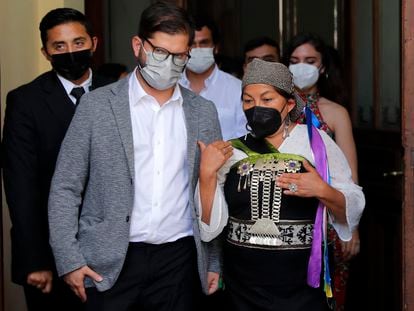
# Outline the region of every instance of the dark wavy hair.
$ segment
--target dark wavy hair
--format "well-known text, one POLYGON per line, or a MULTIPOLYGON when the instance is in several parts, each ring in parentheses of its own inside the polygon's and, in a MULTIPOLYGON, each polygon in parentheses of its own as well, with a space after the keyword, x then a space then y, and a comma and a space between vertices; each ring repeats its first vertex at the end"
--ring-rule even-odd
POLYGON ((287 46, 285 51, 283 61, 286 66, 289 66, 291 56, 295 49, 300 46, 307 43, 311 45, 321 54, 322 60, 322 64, 325 69, 324 73, 320 75, 317 84, 318 90, 321 96, 322 96, 337 103, 345 106, 348 102, 348 96, 345 83, 343 77, 343 71, 341 59, 338 51, 334 48, 325 44, 325 42, 317 35, 313 33, 301 33, 292 38, 292 39, 287 46))

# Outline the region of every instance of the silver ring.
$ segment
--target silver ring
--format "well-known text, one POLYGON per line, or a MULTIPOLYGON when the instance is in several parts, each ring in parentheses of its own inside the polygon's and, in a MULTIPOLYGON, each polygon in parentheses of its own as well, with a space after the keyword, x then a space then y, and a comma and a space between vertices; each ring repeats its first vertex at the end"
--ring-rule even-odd
POLYGON ((288 186, 289 190, 294 193, 295 192, 297 192, 298 188, 297 184, 293 183, 290 183, 288 186))

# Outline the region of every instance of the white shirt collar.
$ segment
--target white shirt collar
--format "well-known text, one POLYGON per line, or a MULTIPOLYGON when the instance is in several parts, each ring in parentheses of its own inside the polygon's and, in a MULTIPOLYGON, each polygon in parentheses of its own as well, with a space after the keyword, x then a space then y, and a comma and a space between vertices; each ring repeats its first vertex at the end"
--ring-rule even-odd
POLYGON ((92 84, 92 76, 93 74, 91 69, 89 69, 89 76, 81 85, 77 85, 72 82, 69 80, 56 73, 58 78, 62 84, 65 89, 66 93, 71 97, 70 93, 74 87, 83 87, 85 90, 85 92, 89 92, 92 84))
MULTIPOLYGON (((205 87, 206 88, 207 88, 216 80, 220 70, 219 69, 216 63, 214 66, 214 69, 208 78, 204 81, 205 87)), ((181 84, 185 87, 191 89, 190 86, 190 82, 187 75, 187 71, 185 70, 182 76, 181 84)))

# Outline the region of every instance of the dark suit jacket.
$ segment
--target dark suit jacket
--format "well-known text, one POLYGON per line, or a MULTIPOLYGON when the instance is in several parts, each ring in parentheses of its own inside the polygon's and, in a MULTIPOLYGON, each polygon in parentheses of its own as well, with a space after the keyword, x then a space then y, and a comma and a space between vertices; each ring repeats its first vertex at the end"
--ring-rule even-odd
MULTIPOLYGON (((12 224, 11 234, 12 246, 12 281, 19 284, 26 284, 27 275, 33 271, 46 270, 56 271, 49 240, 47 207, 50 185, 61 143, 75 111, 75 106, 67 95, 63 86, 53 71, 49 71, 39 76, 35 80, 12 91, 7 95, 3 137, 3 146, 4 186, 12 224)), ((93 74, 92 88, 105 85, 108 81, 93 74)))

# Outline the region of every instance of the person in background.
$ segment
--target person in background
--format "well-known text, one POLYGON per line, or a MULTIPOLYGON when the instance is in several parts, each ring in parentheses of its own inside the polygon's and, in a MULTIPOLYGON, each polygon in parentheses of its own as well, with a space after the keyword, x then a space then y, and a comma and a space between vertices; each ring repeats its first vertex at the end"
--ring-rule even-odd
POLYGON ((251 62, 253 59, 258 58, 266 61, 273 62, 280 62, 281 59, 279 46, 277 42, 269 37, 264 36, 260 37, 254 38, 250 40, 245 44, 244 49, 244 62, 243 69, 245 70, 247 64, 251 62))
POLYGON ((201 242, 196 210, 193 199, 197 180, 200 154, 196 143, 201 140, 208 143, 222 138, 216 109, 212 103, 177 84, 187 62, 194 35, 193 25, 185 10, 170 2, 156 1, 142 12, 138 34, 132 38, 132 48, 138 65, 129 76, 83 97, 63 142, 52 183, 49 200, 50 241, 59 273, 86 305, 86 310, 107 311, 148 310, 190 311, 197 310, 202 289, 207 295, 217 290, 220 264, 214 243, 208 244, 201 242))
POLYGON ((311 124, 302 125, 295 122, 304 107, 294 88, 291 74, 286 66, 280 63, 254 59, 247 67, 242 81, 243 107, 251 134, 230 141, 234 150, 219 141, 202 147, 199 184, 194 201, 201 206, 200 225, 203 240, 209 241, 223 232, 223 276, 226 294, 230 304, 229 310, 296 311, 319 311, 328 309, 327 297, 332 297, 329 273, 328 245, 326 238, 326 225, 329 221, 344 241, 351 238, 353 229, 358 223, 365 205, 365 200, 361 188, 353 182, 349 165, 342 151, 328 135, 311 124))
POLYGON ((219 46, 219 33, 217 27, 211 19, 203 16, 195 16, 195 37, 190 54, 191 56, 183 76, 180 81, 180 84, 205 98, 214 102, 218 112, 223 138, 226 140, 237 137, 246 133, 246 120, 241 107, 241 93, 240 89, 241 81, 233 76, 219 69, 215 62, 215 54, 217 54, 219 46))
POLYGON ((220 53, 215 55, 215 61, 219 69, 223 71, 232 75, 238 79, 241 79, 243 75, 243 59, 236 57, 231 57, 220 53))
MULTIPOLYGON (((293 75, 294 83, 296 88, 310 109, 316 117, 313 121, 318 128, 324 131, 334 139, 345 155, 351 168, 353 181, 358 182, 357 161, 356 149, 352 131, 352 124, 347 110, 335 100, 344 98, 344 84, 342 80, 337 61, 332 58, 336 54, 332 54, 321 38, 315 34, 309 33, 303 33, 294 37, 288 45, 285 55, 285 61, 293 75)), ((334 254, 335 264, 333 273, 336 310, 343 310, 345 303, 346 286, 349 270, 349 259, 358 254, 360 247, 358 228, 356 226, 351 241, 341 241, 334 230, 330 230, 330 238, 334 243, 334 254)), ((301 123, 307 122, 304 112, 297 122, 301 123)))
POLYGON ((119 63, 104 63, 97 69, 97 73, 101 76, 102 76, 106 77, 114 82, 127 76, 128 75, 128 71, 127 66, 119 63))
POLYGON ((81 300, 77 298, 57 275, 52 252, 49 243, 49 235, 47 215, 47 203, 50 185, 61 143, 74 113, 79 96, 110 82, 93 73, 90 68, 92 56, 98 43, 89 22, 81 12, 70 8, 58 8, 47 13, 41 21, 39 27, 42 44, 41 52, 50 63, 53 69, 41 75, 31 82, 9 92, 7 96, 3 136, 3 166, 5 193, 12 224, 11 235, 12 257, 12 281, 23 286, 28 310, 82 310, 81 300))

